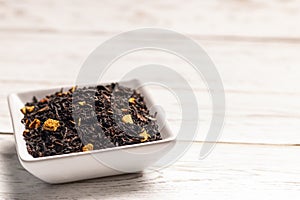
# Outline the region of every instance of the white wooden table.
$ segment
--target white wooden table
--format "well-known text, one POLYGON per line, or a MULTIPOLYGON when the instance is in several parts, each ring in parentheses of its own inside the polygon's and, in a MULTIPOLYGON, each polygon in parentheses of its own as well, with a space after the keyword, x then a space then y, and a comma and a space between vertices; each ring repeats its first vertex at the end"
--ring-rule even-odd
MULTIPOLYGON (((215 63, 223 80, 226 94, 227 106, 226 122, 221 139, 210 156, 203 160, 198 161, 198 154, 209 125, 211 111, 205 85, 200 83, 194 88, 199 98, 201 128, 196 140, 189 151, 175 164, 161 171, 97 179, 62 185, 48 185, 33 177, 21 167, 17 159, 13 137, 9 134, 0 134, 0 199, 160 199, 262 199, 300 199, 300 138, 299 133, 300 125, 300 78, 300 30, 298 22, 300 18, 300 3, 295 1, 259 0, 239 1, 235 0, 223 1, 184 1, 180 0, 166 1, 134 1, 126 0, 121 2, 111 1, 70 1, 48 0, 36 1, 32 0, 16 1, 0 1, 0 132, 12 132, 6 96, 10 93, 21 91, 54 87, 73 83, 82 63, 92 50, 104 41, 118 33, 136 28, 152 26, 171 29, 186 34, 201 44, 215 63)), ((179 119, 175 107, 171 105, 165 109, 169 114, 170 123, 176 126, 179 119)), ((155 55, 145 58, 149 61, 159 57, 162 63, 175 64, 171 58, 155 55)), ((141 64, 139 54, 128 58, 122 64, 141 64)), ((198 77, 191 76, 189 81, 197 83, 198 77)))

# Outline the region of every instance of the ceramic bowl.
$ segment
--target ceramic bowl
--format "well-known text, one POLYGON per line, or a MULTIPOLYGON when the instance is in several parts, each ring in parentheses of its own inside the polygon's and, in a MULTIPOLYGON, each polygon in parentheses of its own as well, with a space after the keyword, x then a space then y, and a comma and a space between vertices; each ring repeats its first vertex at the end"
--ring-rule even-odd
MULTIPOLYGON (((11 94, 8 99, 10 110, 14 131, 14 135, 18 157, 20 162, 25 169, 33 175, 44 181, 52 184, 70 182, 86 179, 129 173, 141 172, 146 168, 153 165, 172 149, 175 144, 175 137, 171 132, 167 123, 164 123, 164 117, 158 113, 157 118, 159 124, 163 124, 163 128, 161 130, 162 140, 137 144, 91 151, 44 157, 34 158, 29 154, 26 148, 26 144, 23 138, 24 125, 20 122, 24 115, 19 111, 24 105, 27 102, 31 101, 33 96, 35 96, 39 99, 47 95, 55 92, 61 89, 61 87, 45 90, 40 90, 11 94)), ((133 80, 120 84, 129 87, 134 88, 143 95, 147 106, 150 108, 154 105, 157 105, 154 98, 152 98, 149 92, 142 87, 136 88, 141 85, 137 80, 133 80)), ((151 113, 155 111, 150 109, 151 113)), ((62 88, 70 88, 70 86, 62 88)))

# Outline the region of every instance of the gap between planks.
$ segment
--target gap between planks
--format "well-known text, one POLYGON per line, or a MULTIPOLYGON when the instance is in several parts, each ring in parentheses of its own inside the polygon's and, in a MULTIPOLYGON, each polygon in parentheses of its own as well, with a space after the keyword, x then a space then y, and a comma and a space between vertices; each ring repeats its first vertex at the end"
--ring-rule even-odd
MULTIPOLYGON (((187 36, 198 40, 213 41, 218 42, 218 41, 241 42, 264 43, 279 43, 296 44, 300 43, 300 37, 285 37, 263 36, 254 36, 232 35, 212 35, 190 34, 184 34, 187 36)), ((98 31, 84 30, 58 30, 47 28, 32 29, 22 28, 0 28, 0 33, 7 33, 20 34, 29 33, 47 34, 78 36, 84 35, 87 36, 115 36, 125 31, 104 31, 96 30, 98 31)))

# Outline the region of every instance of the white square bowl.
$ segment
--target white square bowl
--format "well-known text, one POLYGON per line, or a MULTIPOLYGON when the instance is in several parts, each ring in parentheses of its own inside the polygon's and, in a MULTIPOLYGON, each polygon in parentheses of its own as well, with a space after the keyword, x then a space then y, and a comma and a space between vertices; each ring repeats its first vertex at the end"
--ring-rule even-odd
MULTIPOLYGON (((167 123, 164 122, 165 119, 158 112, 157 117, 158 124, 163 124, 163 127, 160 127, 160 132, 162 136, 162 140, 137 144, 91 151, 44 157, 34 158, 29 154, 26 147, 26 143, 23 137, 24 126, 21 122, 22 118, 24 117, 20 110, 26 102, 32 101, 32 97, 35 96, 39 99, 60 90, 62 87, 46 90, 39 90, 14 94, 11 94, 8 99, 10 110, 14 131, 14 136, 16 144, 16 148, 19 160, 23 167, 33 175, 46 182, 54 184, 60 183, 71 182, 86 179, 116 175, 126 173, 132 173, 139 172, 152 165, 172 149, 176 142, 175 137, 171 132, 167 123)), ((156 105, 149 92, 144 89, 137 80, 131 80, 120 84, 135 89, 143 95, 146 104, 149 109, 152 105, 156 105)), ((62 88, 66 89, 72 86, 62 88)))

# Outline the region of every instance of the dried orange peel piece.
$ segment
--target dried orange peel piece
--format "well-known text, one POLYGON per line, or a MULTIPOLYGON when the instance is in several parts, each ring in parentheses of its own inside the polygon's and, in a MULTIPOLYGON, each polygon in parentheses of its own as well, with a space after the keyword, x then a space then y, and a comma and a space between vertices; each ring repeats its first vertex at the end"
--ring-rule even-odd
POLYGON ((84 101, 80 102, 77 103, 82 106, 86 105, 86 102, 84 101))
POLYGON ((39 119, 35 119, 29 124, 29 128, 32 129, 37 129, 40 125, 41 123, 39 119))
POLYGON ((138 135, 144 138, 140 141, 143 142, 147 141, 149 137, 151 137, 144 128, 143 131, 143 132, 138 135))
POLYGON ((94 148, 93 144, 89 143, 88 144, 82 147, 82 151, 84 152, 88 151, 92 151, 94 148))
POLYGON ((30 132, 27 128, 25 131, 24 129, 23 135, 24 137, 30 133, 30 132))
POLYGON ((26 111, 30 113, 34 111, 35 107, 36 106, 26 106, 26 111))
POLYGON ((80 126, 81 126, 81 118, 79 118, 78 121, 77 125, 80 126))
POLYGON ((21 110, 21 111, 25 116, 26 112, 26 107, 23 107, 21 110))
POLYGON ((130 114, 126 115, 125 114, 122 118, 122 121, 125 123, 133 124, 134 123, 130 114))
POLYGON ((69 91, 69 92, 74 93, 76 91, 77 87, 78 86, 73 86, 69 91))
POLYGON ((36 106, 26 106, 22 108, 21 111, 25 116, 26 113, 30 113, 34 111, 35 107, 36 106))
POLYGON ((134 104, 136 99, 135 98, 131 98, 127 101, 134 104))
POLYGON ((60 124, 58 120, 48 119, 44 122, 43 129, 43 130, 54 131, 55 131, 59 128, 57 127, 60 127, 60 124))

